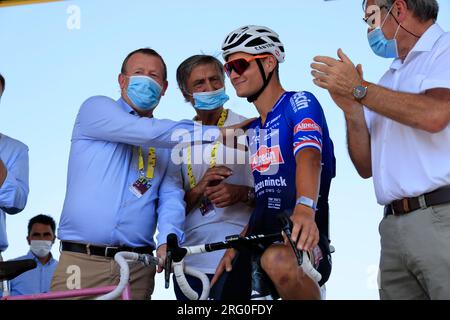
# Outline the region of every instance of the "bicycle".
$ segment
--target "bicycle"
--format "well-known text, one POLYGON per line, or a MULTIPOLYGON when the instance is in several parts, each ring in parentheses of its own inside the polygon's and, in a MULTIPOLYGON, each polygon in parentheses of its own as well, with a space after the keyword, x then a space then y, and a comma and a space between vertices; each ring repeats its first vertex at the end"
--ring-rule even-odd
MULTIPOLYGON (((321 280, 321 274, 312 266, 307 252, 296 249, 296 245, 291 239, 292 223, 288 216, 283 214, 279 216, 282 232, 270 234, 264 234, 245 236, 233 235, 226 237, 225 241, 200 245, 179 247, 177 237, 174 233, 167 236, 167 252, 164 266, 165 272, 165 288, 168 289, 170 284, 170 275, 172 270, 183 294, 190 300, 207 300, 210 292, 210 282, 208 277, 202 272, 184 265, 184 258, 190 255, 201 254, 213 251, 234 248, 239 250, 245 247, 261 244, 265 242, 270 243, 284 240, 282 231, 286 236, 296 256, 298 265, 303 268, 304 272, 317 282, 321 280), (200 296, 192 289, 186 279, 185 274, 201 279, 202 285, 202 292, 200 296)), ((120 279, 118 285, 93 288, 80 289, 19 296, 7 296, 0 299, 1 300, 25 300, 60 299, 77 297, 98 296, 95 300, 112 300, 120 297, 124 300, 131 300, 131 294, 129 280, 129 271, 128 262, 139 262, 147 266, 164 264, 162 259, 148 254, 139 254, 131 252, 119 252, 113 257, 120 267, 120 279)), ((37 263, 33 260, 3 262, 0 266, 0 271, 7 267, 5 279, 9 280, 35 267, 37 263)))
POLYGON ((295 242, 291 240, 292 222, 286 214, 280 214, 279 219, 281 226, 282 232, 270 234, 264 235, 264 234, 245 236, 234 235, 226 237, 225 241, 200 245, 184 247, 179 247, 176 235, 172 234, 168 235, 167 240, 167 252, 165 264, 165 284, 166 290, 169 286, 170 280, 170 275, 172 268, 177 282, 181 290, 186 297, 191 300, 204 300, 208 299, 210 290, 210 282, 208 277, 203 273, 193 268, 184 265, 184 259, 186 256, 205 253, 218 250, 233 248, 239 250, 245 247, 256 245, 266 242, 271 243, 278 241, 284 242, 283 231, 291 246, 295 254, 298 266, 303 268, 304 272, 317 282, 321 281, 321 275, 313 266, 306 251, 302 251, 297 249, 295 242), (187 274, 196 277, 202 281, 202 292, 200 296, 191 288, 185 276, 187 274))

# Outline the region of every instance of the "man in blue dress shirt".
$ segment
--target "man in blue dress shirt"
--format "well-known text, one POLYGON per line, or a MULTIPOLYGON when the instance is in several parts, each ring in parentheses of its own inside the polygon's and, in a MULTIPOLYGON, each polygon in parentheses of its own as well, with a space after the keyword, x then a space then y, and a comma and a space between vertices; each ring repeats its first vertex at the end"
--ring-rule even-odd
POLYGON ((30 246, 30 250, 28 254, 15 259, 14 260, 32 259, 36 261, 37 267, 22 274, 10 281, 10 293, 12 296, 44 293, 49 291, 52 277, 58 263, 59 262, 52 257, 51 248, 55 240, 55 222, 52 217, 40 214, 34 217, 29 221, 28 228, 28 233, 27 240, 30 246))
MULTIPOLYGON (((28 182, 29 163, 28 156, 28 147, 21 142, 0 133, 0 261, 2 261, 1 252, 5 251, 8 246, 6 231, 6 214, 12 215, 21 212, 24 208, 26 204, 29 191, 28 182)), ((5 87, 5 78, 0 74, 0 99, 3 94, 5 87)), ((0 292, 3 289, 2 282, 0 282, 0 292)))
MULTIPOLYGON (((118 80, 121 88, 121 97, 118 101, 102 96, 91 97, 82 104, 74 126, 69 162, 66 196, 58 230, 58 238, 62 241, 60 261, 52 281, 52 291, 94 287, 118 284, 119 270, 113 259, 114 254, 119 251, 134 251, 140 253, 150 253, 157 248, 157 256, 165 258, 167 234, 175 233, 182 242, 184 236, 182 230, 185 214, 184 194, 179 168, 171 160, 171 148, 179 143, 171 137, 175 129, 180 129, 190 134, 194 133, 194 121, 176 121, 153 119, 153 112, 167 88, 167 71, 164 61, 156 51, 146 48, 134 51, 124 60, 118 80), (153 238, 158 226, 157 246, 153 238)), ((138 264, 130 265, 132 299, 149 299, 154 287, 155 267, 145 267, 138 264)), ((217 127, 204 127, 212 133, 204 140, 213 141, 220 135, 217 127)), ((158 266, 158 273, 163 269, 158 266)))

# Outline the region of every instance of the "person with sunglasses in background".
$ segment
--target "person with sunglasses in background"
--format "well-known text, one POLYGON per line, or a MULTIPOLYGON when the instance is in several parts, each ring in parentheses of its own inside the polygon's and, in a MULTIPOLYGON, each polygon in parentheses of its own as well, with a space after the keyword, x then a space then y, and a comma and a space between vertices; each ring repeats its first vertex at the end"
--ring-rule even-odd
POLYGON ((436 0, 369 0, 363 2, 367 22, 372 22, 367 32, 368 42, 375 55, 394 60, 378 84, 364 81, 361 64, 357 66, 339 49, 337 58, 318 56, 312 65, 315 85, 328 90, 335 103, 343 110, 346 119, 349 154, 360 176, 365 179, 372 178, 378 203, 384 206, 384 216, 379 226, 381 241, 380 276, 380 298, 400 300, 408 299, 450 299, 450 93, 450 33, 443 30, 436 22, 440 6, 436 0))
MULTIPOLYGON (((251 250, 251 271, 252 275, 249 298, 256 299, 279 296, 283 299, 321 299, 321 288, 329 277, 331 270, 331 261, 328 228, 328 197, 331 181, 335 174, 335 160, 332 142, 329 135, 325 116, 320 104, 312 93, 304 91, 296 92, 289 92, 283 89, 279 76, 279 64, 285 61, 285 51, 277 33, 267 27, 250 25, 235 30, 228 35, 222 44, 223 56, 226 62, 225 69, 238 96, 245 98, 256 107, 260 117, 250 124, 247 133, 251 159, 250 162, 255 184, 256 207, 242 235, 246 235, 275 233, 280 231, 280 225, 277 219, 280 213, 289 212, 293 226, 291 239, 298 249, 310 253, 311 261, 320 274, 320 282, 298 265, 294 252, 287 242, 267 244, 259 253, 257 249, 251 250)), ((224 270, 231 273, 243 254, 236 255, 236 249, 228 249, 216 271, 213 284, 219 280, 224 270)))

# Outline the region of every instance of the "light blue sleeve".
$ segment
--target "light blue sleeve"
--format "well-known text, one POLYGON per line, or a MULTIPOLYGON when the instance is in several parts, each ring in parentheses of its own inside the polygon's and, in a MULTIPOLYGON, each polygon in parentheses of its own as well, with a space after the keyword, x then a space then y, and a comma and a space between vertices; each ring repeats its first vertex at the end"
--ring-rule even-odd
POLYGON ((159 189, 159 195, 157 213, 158 217, 157 222, 158 233, 157 238, 157 246, 167 243, 167 235, 171 233, 176 233, 180 245, 184 240, 184 233, 185 209, 184 192, 181 173, 181 165, 174 165, 170 159, 166 172, 159 189))
POLYGON ((22 211, 26 205, 29 192, 29 165, 28 148, 24 147, 19 149, 7 163, 4 163, 7 170, 7 175, 3 184, 0 188, 0 208, 8 214, 16 214, 22 211))
POLYGON ((180 142, 189 143, 192 141, 199 141, 207 143, 212 142, 219 137, 220 132, 217 127, 211 126, 200 126, 189 120, 175 121, 134 116, 125 111, 117 102, 110 98, 102 96, 98 96, 87 99, 81 106, 76 122, 73 137, 73 139, 82 139, 99 140, 119 143, 123 143, 138 146, 144 146, 160 148, 172 148, 180 145, 180 142), (206 132, 210 134, 203 134, 206 132))

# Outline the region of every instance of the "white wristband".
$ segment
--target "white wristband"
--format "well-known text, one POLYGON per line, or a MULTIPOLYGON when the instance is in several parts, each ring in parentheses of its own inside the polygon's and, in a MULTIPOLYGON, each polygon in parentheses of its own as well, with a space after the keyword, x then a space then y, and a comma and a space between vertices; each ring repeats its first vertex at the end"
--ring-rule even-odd
POLYGON ((316 211, 316 204, 315 204, 313 199, 303 196, 302 196, 298 198, 296 202, 296 205, 300 205, 298 204, 304 205, 311 208, 315 211, 316 211))

